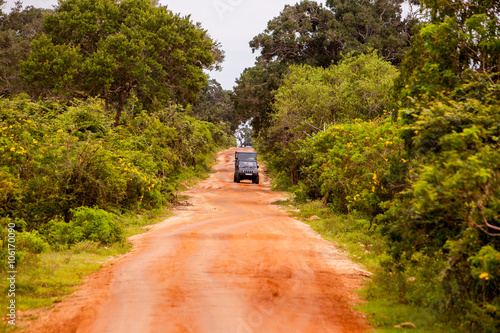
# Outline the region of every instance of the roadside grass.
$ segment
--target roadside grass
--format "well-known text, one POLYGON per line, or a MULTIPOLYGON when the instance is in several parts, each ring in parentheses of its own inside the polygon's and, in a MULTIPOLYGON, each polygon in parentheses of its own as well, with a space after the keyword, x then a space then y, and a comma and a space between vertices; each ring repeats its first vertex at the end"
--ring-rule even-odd
MULTIPOLYGON (((285 207, 290 214, 309 225, 325 239, 336 244, 340 249, 345 251, 350 257, 354 261, 370 272, 374 272, 384 264, 384 260, 387 256, 387 249, 382 235, 377 231, 376 226, 359 214, 342 215, 334 212, 318 201, 302 203, 290 200, 282 201, 274 203, 285 207)), ((358 291, 367 302, 356 308, 365 313, 371 324, 376 332, 460 332, 454 328, 440 322, 435 313, 427 309, 401 303, 397 299, 396 290, 392 294, 391 289, 397 290, 396 286, 391 286, 391 280, 375 279, 370 279, 363 290, 358 291), (415 328, 405 327, 414 325, 415 328)))
MULTIPOLYGON (((179 203, 188 200, 188 195, 176 194, 168 205, 158 209, 144 210, 137 212, 126 212, 119 214, 119 222, 123 230, 124 241, 107 246, 101 244, 97 242, 85 241, 73 245, 67 249, 53 249, 37 254, 26 253, 22 251, 18 252, 19 261, 16 266, 16 311, 22 311, 41 308, 48 308, 53 304, 61 301, 79 287, 85 277, 100 270, 102 266, 110 262, 115 258, 131 250, 131 244, 127 239, 131 236, 147 232, 147 226, 153 225, 164 220, 172 215, 172 207, 179 203)), ((208 178, 214 171, 210 168, 215 162, 216 153, 209 159, 213 161, 209 167, 203 167, 185 174, 179 181, 179 193, 193 186, 200 181, 208 178)), ((17 327, 7 324, 7 307, 10 300, 7 296, 9 288, 8 276, 4 268, 0 273, 0 288, 4 296, 0 297, 0 309, 5 309, 5 313, 0 315, 4 320, 0 322, 0 333, 16 331, 17 327)), ((37 318, 25 318, 28 320, 37 318)))
MULTIPOLYGON (((75 290, 81 283, 83 278, 97 271, 104 265, 116 257, 128 252, 131 248, 131 244, 125 238, 148 231, 145 226, 157 223, 171 215, 167 206, 162 209, 147 211, 141 214, 127 213, 119 218, 124 231, 125 241, 106 246, 96 242, 86 241, 75 244, 67 249, 51 250, 37 254, 33 254, 21 252, 21 259, 16 268, 16 310, 22 311, 44 307, 48 307, 54 303, 60 301, 75 290)), ((3 295, 7 295, 9 288, 8 274, 4 271, 0 275, 0 287, 3 291, 3 295)), ((1 297, 0 302, 0 308, 6 309, 9 301, 8 297, 1 297)))
POLYGON ((418 308, 381 298, 369 299, 367 303, 356 308, 365 313, 370 321, 376 332, 385 332, 389 333, 400 332, 418 332, 427 333, 460 332, 447 325, 439 323, 436 317, 436 314, 431 312, 427 309, 418 308), (412 323, 416 328, 405 327, 405 323, 412 323))

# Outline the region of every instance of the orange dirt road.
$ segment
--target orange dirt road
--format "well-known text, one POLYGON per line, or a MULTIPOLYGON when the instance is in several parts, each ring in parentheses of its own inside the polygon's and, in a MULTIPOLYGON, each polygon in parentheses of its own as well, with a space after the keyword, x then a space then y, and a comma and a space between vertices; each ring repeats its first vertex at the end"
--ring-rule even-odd
POLYGON ((267 180, 258 185, 243 180, 240 184, 233 183, 234 148, 219 153, 215 173, 187 192, 190 205, 178 209, 173 217, 152 227, 147 233, 133 237, 134 251, 120 258, 89 278, 77 292, 41 315, 25 329, 30 332, 205 332, 209 333, 294 332, 363 332, 370 329, 364 316, 351 308, 360 301, 354 290, 359 288, 366 273, 329 243, 323 240, 306 225, 292 218, 271 203, 280 198, 280 194, 271 191, 267 180))

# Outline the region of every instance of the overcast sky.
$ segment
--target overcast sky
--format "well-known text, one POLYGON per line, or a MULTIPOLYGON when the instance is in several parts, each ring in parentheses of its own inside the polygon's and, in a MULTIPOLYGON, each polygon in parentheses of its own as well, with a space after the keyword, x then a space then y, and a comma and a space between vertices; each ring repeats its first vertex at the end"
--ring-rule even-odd
MULTIPOLYGON (((203 28, 207 30, 211 37, 219 41, 226 55, 222 71, 210 73, 211 77, 217 80, 222 85, 224 89, 231 90, 235 84, 235 79, 239 77, 245 68, 253 66, 256 55, 252 53, 248 43, 255 36, 264 31, 268 21, 280 14, 286 4, 295 4, 300 0, 189 0, 160 0, 161 5, 167 5, 171 11, 185 15, 191 15, 191 19, 195 22, 200 22, 203 28)), ((31 5, 38 8, 52 8, 59 2, 55 0, 24 0, 22 5, 27 6, 31 5)), ((6 13, 16 0, 7 0, 7 8, 3 9, 6 13)), ((317 2, 324 3, 324 0, 318 0, 317 2)))

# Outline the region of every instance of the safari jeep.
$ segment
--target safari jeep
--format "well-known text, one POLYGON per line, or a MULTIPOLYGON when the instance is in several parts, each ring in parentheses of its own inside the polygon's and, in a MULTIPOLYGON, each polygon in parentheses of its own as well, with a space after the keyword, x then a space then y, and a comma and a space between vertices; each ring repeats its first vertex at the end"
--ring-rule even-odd
POLYGON ((252 180, 252 183, 259 184, 259 178, 257 157, 257 153, 253 152, 235 152, 235 163, 234 182, 238 183, 242 180, 249 179, 247 180, 252 180))

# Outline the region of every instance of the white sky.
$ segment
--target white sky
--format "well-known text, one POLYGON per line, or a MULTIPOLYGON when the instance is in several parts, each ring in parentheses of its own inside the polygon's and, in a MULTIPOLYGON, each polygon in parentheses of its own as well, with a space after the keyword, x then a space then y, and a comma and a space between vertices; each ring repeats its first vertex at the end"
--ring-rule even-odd
MULTIPOLYGON (((222 85, 224 89, 231 90, 235 84, 236 80, 245 68, 254 66, 256 54, 252 54, 248 43, 254 37, 263 31, 267 26, 267 22, 278 15, 283 9, 286 4, 295 4, 300 0, 159 0, 160 4, 165 5, 173 12, 191 16, 192 21, 201 23, 203 28, 207 30, 211 37, 221 43, 226 55, 222 71, 209 73, 215 79, 222 85)), ((55 0, 24 0, 22 5, 27 6, 31 5, 38 8, 52 8, 59 2, 55 0)), ((6 13, 16 0, 7 0, 6 13)), ((325 0, 315 0, 324 4, 325 0)))

